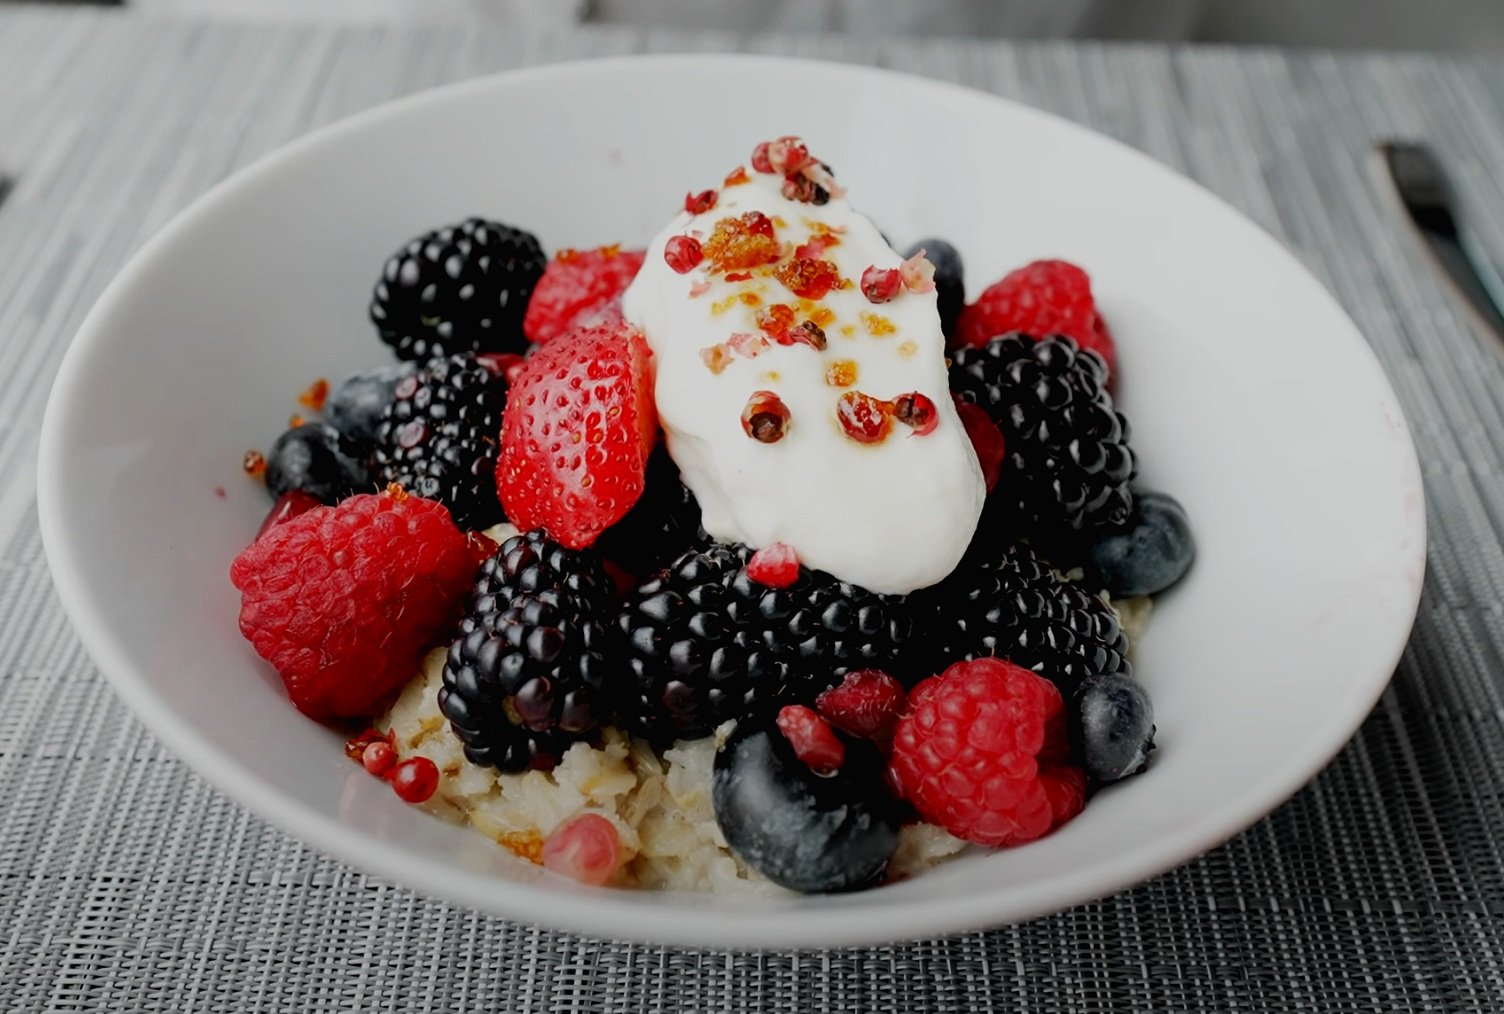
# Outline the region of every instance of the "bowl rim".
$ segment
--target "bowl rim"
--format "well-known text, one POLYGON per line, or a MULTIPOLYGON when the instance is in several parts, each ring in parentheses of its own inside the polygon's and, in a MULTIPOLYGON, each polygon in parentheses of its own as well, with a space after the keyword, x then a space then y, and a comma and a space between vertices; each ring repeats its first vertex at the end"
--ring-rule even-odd
MULTIPOLYGON (((232 761, 160 698, 110 630, 104 611, 89 593, 85 569, 60 521, 64 419, 71 413, 84 363, 110 333, 109 323, 142 274, 176 244, 178 236, 239 193, 311 152, 392 115, 444 104, 459 96, 490 90, 502 81, 543 86, 555 78, 628 73, 669 66, 688 72, 731 60, 781 73, 814 71, 893 81, 941 99, 1000 103, 1020 118, 1046 121, 1055 129, 1084 135, 1117 148, 1122 155, 1171 174, 1242 221, 1274 257, 1293 262, 1310 278, 1296 257, 1248 216, 1191 178, 1121 141, 1069 120, 989 92, 892 70, 837 62, 746 54, 641 54, 571 61, 497 72, 404 96, 321 126, 237 169, 182 209, 135 253, 98 298, 62 358, 45 411, 39 442, 37 504, 41 536, 57 594, 83 645, 122 700, 159 740, 215 788, 283 832, 339 860, 447 902, 518 921, 595 937, 699 947, 831 947, 879 944, 987 928, 1034 918, 1111 894, 1179 866, 1246 829, 1292 796, 1346 745, 1386 688, 1406 646, 1420 603, 1420 581, 1410 590, 1406 621, 1374 636, 1389 640, 1384 667, 1353 681, 1347 710, 1326 737, 1314 737, 1282 756, 1259 783, 1154 848, 1143 848, 1055 878, 1010 885, 1006 911, 1000 911, 995 891, 933 901, 906 899, 900 920, 873 918, 894 905, 841 905, 822 898, 804 898, 753 909, 666 903, 662 894, 634 890, 572 891, 550 882, 512 881, 467 870, 448 870, 403 848, 354 831, 326 814, 285 797, 278 787, 232 761)), ((1351 325, 1336 336, 1379 380, 1374 391, 1401 431, 1395 444, 1401 483, 1425 502, 1418 457, 1401 405, 1375 353, 1332 294, 1313 276, 1319 295, 1351 325)), ((1412 569, 1424 571, 1426 515, 1422 508, 1412 513, 1412 569)))

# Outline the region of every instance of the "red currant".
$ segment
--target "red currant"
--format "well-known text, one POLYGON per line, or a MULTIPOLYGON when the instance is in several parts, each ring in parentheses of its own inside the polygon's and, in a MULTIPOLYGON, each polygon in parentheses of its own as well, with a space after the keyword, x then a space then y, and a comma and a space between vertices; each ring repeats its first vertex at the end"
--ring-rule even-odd
POLYGON ((370 773, 377 776, 385 775, 395 765, 397 758, 394 748, 383 739, 367 744, 361 755, 361 761, 365 769, 370 773))
POLYGON ((792 547, 784 543, 778 542, 757 550, 750 559, 746 568, 748 577, 765 586, 772 588, 787 588, 798 579, 800 567, 798 556, 792 547))

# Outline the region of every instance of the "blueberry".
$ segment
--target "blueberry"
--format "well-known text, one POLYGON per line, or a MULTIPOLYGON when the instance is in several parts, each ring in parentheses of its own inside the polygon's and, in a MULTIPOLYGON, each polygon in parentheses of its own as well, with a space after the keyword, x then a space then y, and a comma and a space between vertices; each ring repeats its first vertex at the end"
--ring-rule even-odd
POLYGON ((831 776, 818 776, 801 762, 771 716, 744 718, 716 755, 712 791, 716 819, 731 849, 747 864, 780 885, 808 894, 846 891, 866 886, 880 878, 897 845, 903 810, 885 787, 882 755, 867 741, 847 739, 844 764, 831 776))
POLYGON ((374 442, 383 409, 393 400, 393 391, 399 380, 416 372, 419 363, 403 362, 357 372, 346 377, 328 398, 324 411, 328 422, 348 438, 363 442, 374 442))
POLYGON ((928 238, 915 243, 904 255, 909 258, 923 249, 927 258, 935 267, 934 279, 937 293, 939 314, 944 334, 948 338, 953 336, 957 320, 965 301, 963 264, 960 254, 952 244, 940 238, 928 238))
POLYGON ((1187 572, 1195 556, 1195 545, 1186 513, 1181 505, 1168 495, 1156 493, 1136 493, 1134 510, 1126 527, 1102 535, 1090 548, 1091 558, 1105 588, 1112 596, 1122 598, 1155 594, 1172 586, 1187 572))
POLYGON ((1072 699, 1071 732, 1087 773, 1101 783, 1114 782, 1139 772, 1147 765, 1155 731, 1152 704, 1148 695, 1137 682, 1120 674, 1092 675, 1083 680, 1072 699))
POLYGON ((307 423, 288 430, 277 439, 268 455, 265 476, 267 489, 274 498, 292 490, 300 490, 327 504, 334 504, 355 492, 371 489, 372 485, 360 445, 344 437, 332 427, 323 423, 307 423))

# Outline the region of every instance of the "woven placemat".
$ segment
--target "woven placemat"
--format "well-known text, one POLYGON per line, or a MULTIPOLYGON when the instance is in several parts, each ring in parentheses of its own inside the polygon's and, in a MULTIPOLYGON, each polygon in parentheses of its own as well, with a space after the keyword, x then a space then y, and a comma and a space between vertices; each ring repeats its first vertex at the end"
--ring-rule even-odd
POLYGON ((1401 133, 1434 141, 1471 203, 1480 242, 1504 263, 1504 68, 1479 60, 1084 45, 759 38, 605 30, 526 35, 504 25, 436 30, 213 25, 14 7, 0 11, 0 165, 19 177, 0 218, 0 1008, 10 1011, 841 1011, 845 1012, 1392 1011, 1492 1010, 1504 1006, 1504 624, 1499 592, 1504 566, 1504 363, 1466 327, 1383 207, 1363 163, 1375 136, 1401 133), (93 299, 134 248, 196 194, 247 160, 322 122, 426 85, 523 64, 611 52, 743 48, 881 64, 978 86, 1060 113, 1127 141, 1197 178, 1289 244, 1346 305, 1381 356, 1409 414, 1425 470, 1432 536, 1429 581, 1415 636, 1393 685, 1349 748, 1302 793, 1254 828, 1201 860, 1119 896, 1027 924, 940 942, 830 953, 729 953, 604 944, 509 924, 416 897, 311 852, 214 793, 154 742, 111 695, 70 631, 48 581, 34 514, 35 447, 41 410, 56 362, 93 299))

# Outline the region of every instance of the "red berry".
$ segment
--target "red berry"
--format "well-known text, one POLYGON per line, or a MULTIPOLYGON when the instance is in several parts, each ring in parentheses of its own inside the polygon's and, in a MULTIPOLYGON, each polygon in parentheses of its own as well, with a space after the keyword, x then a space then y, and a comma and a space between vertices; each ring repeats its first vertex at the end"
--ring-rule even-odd
POLYGON ((664 251, 664 260, 677 273, 686 274, 702 262, 704 255, 701 245, 695 238, 685 235, 676 235, 667 240, 664 251))
POLYGON ((548 263, 530 298, 523 322, 524 333, 533 342, 544 343, 571 329, 597 325, 620 317, 621 296, 637 274, 645 258, 645 250, 622 250, 616 245, 596 249, 561 253, 548 263))
POLYGON ((1054 333, 1073 337, 1081 347, 1098 351, 1112 370, 1115 357, 1114 344, 1097 311, 1087 273, 1076 265, 1060 260, 1040 260, 1015 270, 982 292, 976 301, 963 308, 957 322, 955 344, 982 346, 995 336, 1014 331, 1021 331, 1038 339, 1054 333))
POLYGON ((425 757, 414 757, 402 762, 391 769, 388 777, 394 792, 404 801, 413 804, 425 802, 433 796, 437 788, 439 780, 439 770, 432 760, 425 757))
POLYGON ((692 215, 697 215, 713 209, 716 205, 718 197, 716 190, 711 189, 697 193, 690 193, 686 195, 685 204, 685 211, 692 215))
POLYGON ((1002 432, 982 407, 955 397, 956 408, 976 454, 983 474, 987 492, 991 492, 997 484, 1005 455, 1005 444, 1002 432))
POLYGON ((912 428, 915 436, 922 436, 933 432, 938 425, 938 413, 932 400, 919 392, 910 392, 897 396, 892 402, 892 414, 897 421, 912 428))
POLYGON ((277 499, 272 509, 266 516, 257 532, 256 539, 260 538, 273 528, 322 505, 321 501, 304 491, 295 489, 284 493, 277 499))
POLYGON ((1084 804, 1085 777, 1079 768, 1069 766, 1064 706, 1059 692, 1049 680, 1005 661, 989 657, 956 664, 915 686, 896 732, 890 766, 892 781, 925 819, 968 841, 995 847, 1015 845, 1037 839, 1079 813, 1084 804))
POLYGON ((779 589, 789 587, 798 579, 800 568, 799 560, 794 548, 780 541, 756 550, 747 564, 747 575, 754 581, 767 587, 779 589))
POLYGON ((354 495, 334 507, 319 507, 275 527, 237 556, 230 569, 231 582, 241 591, 240 629, 257 652, 278 670, 295 705, 314 719, 367 716, 417 671, 421 653, 453 623, 470 589, 476 567, 469 540, 454 525, 444 505, 398 492, 354 495))
POLYGON ((567 820, 552 832, 543 846, 542 861, 546 869, 585 884, 597 886, 607 883, 616 871, 620 856, 620 840, 616 827, 608 818, 596 813, 586 812, 567 820))
POLYGON ((887 269, 870 266, 863 272, 860 282, 860 288, 866 298, 873 303, 884 303, 892 300, 903 290, 904 284, 899 269, 887 269))
POLYGON ((889 744, 906 703, 906 693, 897 679, 879 670, 867 669, 848 672, 840 685, 822 692, 816 699, 816 709, 830 724, 851 735, 870 740, 883 746, 889 744))
POLYGON ((837 403, 838 419, 845 433, 852 439, 862 443, 877 443, 885 439, 891 428, 891 418, 886 405, 881 401, 858 391, 843 393, 837 403))
POLYGON ((651 351, 641 333, 624 324, 576 330, 551 341, 528 358, 509 392, 502 428, 502 446, 497 467, 498 493, 509 518, 521 530, 542 528, 567 548, 582 548, 626 514, 642 493, 646 460, 657 438, 657 423, 653 395, 651 351))
POLYGON ((815 710, 803 705, 791 705, 781 708, 775 722, 800 760, 817 775, 829 775, 839 770, 845 761, 845 746, 824 719, 815 710))
POLYGON ((759 389, 751 395, 742 412, 741 420, 744 431, 749 436, 763 443, 773 443, 783 438, 790 423, 790 410, 774 392, 759 389))
POLYGON ((774 172, 769 156, 770 142, 762 142, 755 146, 751 158, 751 165, 755 171, 763 173, 770 173, 774 172))
POLYGON ((397 757, 395 750, 389 743, 383 740, 379 740, 368 744, 362 752, 361 757, 362 766, 370 773, 377 776, 385 775, 396 763, 397 757))

